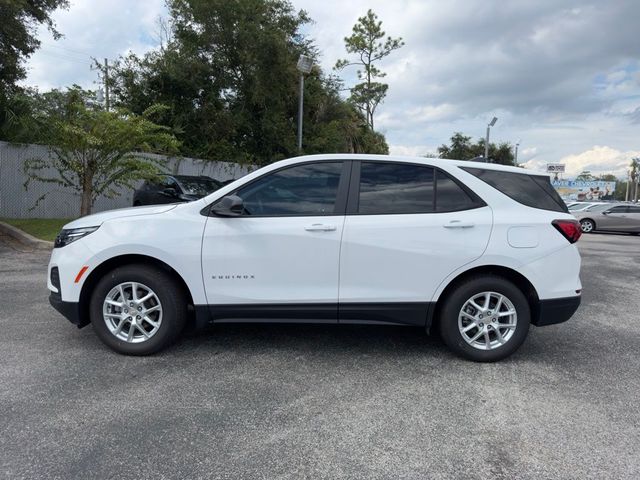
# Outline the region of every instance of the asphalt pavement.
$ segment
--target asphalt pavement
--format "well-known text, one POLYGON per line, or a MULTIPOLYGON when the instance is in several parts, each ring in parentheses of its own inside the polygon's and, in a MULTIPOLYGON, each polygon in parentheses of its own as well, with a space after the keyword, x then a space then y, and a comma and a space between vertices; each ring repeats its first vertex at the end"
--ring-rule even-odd
POLYGON ((173 347, 151 358, 121 357, 100 344, 91 327, 78 330, 48 306, 46 284, 47 253, 26 250, 0 237, 0 478, 111 478, 118 479, 209 478, 293 479, 306 478, 455 478, 476 479, 607 478, 640 478, 640 236, 590 234, 578 242, 583 256, 583 305, 568 323, 533 329, 517 354, 497 364, 475 364, 453 357, 438 338, 409 327, 241 325, 216 327, 199 335, 192 334, 173 347))

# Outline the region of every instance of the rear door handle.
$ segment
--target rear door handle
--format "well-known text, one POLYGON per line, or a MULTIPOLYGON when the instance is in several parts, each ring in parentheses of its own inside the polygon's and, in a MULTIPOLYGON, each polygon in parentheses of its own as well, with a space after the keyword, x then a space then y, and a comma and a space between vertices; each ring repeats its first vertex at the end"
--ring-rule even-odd
POLYGON ((474 227, 474 223, 456 220, 453 220, 444 225, 443 224, 444 228, 469 228, 474 227))
POLYGON ((337 229, 336 225, 324 224, 313 224, 304 227, 306 231, 334 231, 337 229))

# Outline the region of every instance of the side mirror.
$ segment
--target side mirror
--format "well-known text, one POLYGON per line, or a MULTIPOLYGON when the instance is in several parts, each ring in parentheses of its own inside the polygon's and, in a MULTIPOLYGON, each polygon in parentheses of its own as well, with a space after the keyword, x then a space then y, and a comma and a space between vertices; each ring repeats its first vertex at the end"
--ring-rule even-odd
POLYGON ((165 188, 165 189, 161 191, 161 194, 166 196, 169 197, 177 197, 178 195, 177 191, 175 188, 171 187, 167 188, 165 188))
POLYGON ((602 215, 607 215, 612 212, 609 211, 604 211, 603 210, 602 215))
POLYGON ((234 195, 230 195, 224 197, 215 204, 214 204, 212 208, 212 212, 216 215, 226 217, 237 217, 242 215, 244 210, 243 201, 239 196, 234 195))

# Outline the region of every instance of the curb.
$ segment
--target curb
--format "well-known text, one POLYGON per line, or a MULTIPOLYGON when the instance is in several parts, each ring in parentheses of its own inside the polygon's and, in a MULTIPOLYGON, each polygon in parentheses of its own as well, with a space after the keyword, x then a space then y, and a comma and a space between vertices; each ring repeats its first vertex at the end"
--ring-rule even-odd
POLYGON ((40 250, 49 250, 53 249, 54 243, 50 241, 41 240, 13 226, 3 222, 0 222, 0 232, 11 237, 23 245, 40 250))

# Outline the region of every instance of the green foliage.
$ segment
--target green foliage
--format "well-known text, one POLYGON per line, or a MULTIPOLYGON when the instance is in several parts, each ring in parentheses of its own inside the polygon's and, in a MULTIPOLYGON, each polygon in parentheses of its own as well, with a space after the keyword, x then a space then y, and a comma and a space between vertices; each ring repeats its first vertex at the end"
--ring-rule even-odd
POLYGON ((588 182, 597 180, 595 176, 591 174, 591 172, 587 170, 583 170, 579 175, 577 175, 575 180, 578 181, 588 182))
MULTIPOLYGON (((472 137, 466 136, 457 131, 450 139, 450 145, 442 144, 437 150, 440 158, 463 160, 471 160, 478 157, 484 156, 485 143, 485 139, 480 139, 475 143, 472 142, 472 137)), ((515 165, 514 153, 510 142, 503 142, 497 145, 489 142, 489 157, 492 163, 496 163, 506 165, 515 165)))
POLYGON ((50 146, 50 156, 46 158, 34 158, 25 162, 25 172, 29 175, 25 188, 34 180, 73 188, 81 194, 81 216, 90 213, 92 204, 99 195, 110 197, 116 196, 118 187, 132 187, 136 181, 145 178, 152 178, 158 173, 159 161, 144 155, 144 152, 169 153, 177 152, 179 145, 174 135, 165 127, 154 123, 152 119, 163 114, 166 107, 154 105, 138 116, 121 108, 108 112, 90 103, 92 93, 75 86, 66 92, 52 91, 35 103, 46 105, 40 116, 32 117, 31 122, 40 133, 40 140, 50 146))
POLYGON ((615 175, 611 174, 602 174, 598 176, 597 180, 600 181, 610 182, 614 182, 618 181, 618 179, 615 175))
POLYGON ((635 182, 636 180, 640 175, 640 157, 636 157, 638 158, 633 158, 630 164, 629 169, 629 175, 631 179, 632 182, 635 182))
POLYGON ((629 178, 631 182, 629 189, 629 199, 636 201, 638 200, 640 194, 639 190, 640 168, 640 157, 632 158, 629 168, 629 178))
MULTIPOLYGON (((140 57, 132 55, 119 59, 111 70, 112 82, 111 88, 116 104, 139 114, 151 104, 161 103, 169 107, 161 119, 162 123, 169 126, 181 143, 181 153, 187 156, 261 165, 298 154, 296 144, 297 94, 298 76, 296 62, 301 53, 316 57, 315 48, 299 31, 310 21, 305 12, 295 12, 291 4, 283 0, 170 0, 169 4, 171 20, 166 29, 167 37, 161 48, 140 57)), ((305 80, 303 145, 305 153, 359 151, 388 151, 384 139, 368 130, 365 121, 355 108, 340 98, 338 81, 324 76, 317 66, 305 80)))
POLYGON ((7 116, 11 116, 8 102, 13 95, 20 92, 20 88, 16 87, 16 82, 24 78, 26 73, 23 63, 40 45, 40 41, 35 36, 40 25, 46 25, 56 40, 61 36, 51 18, 52 12, 58 8, 66 8, 69 0, 1 0, 0 5, 0 110, 2 114, 0 125, 4 124, 7 116))
POLYGON ((357 75, 361 83, 356 84, 351 90, 351 100, 365 116, 368 125, 373 131, 374 125, 374 113, 387 94, 388 85, 377 80, 387 75, 377 67, 376 63, 404 45, 402 38, 393 38, 389 36, 384 39, 386 34, 382 29, 382 23, 370 8, 366 15, 359 18, 353 29, 352 34, 344 39, 347 52, 354 55, 353 60, 346 59, 338 60, 334 68, 339 71, 349 66, 358 66, 357 75))

